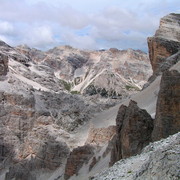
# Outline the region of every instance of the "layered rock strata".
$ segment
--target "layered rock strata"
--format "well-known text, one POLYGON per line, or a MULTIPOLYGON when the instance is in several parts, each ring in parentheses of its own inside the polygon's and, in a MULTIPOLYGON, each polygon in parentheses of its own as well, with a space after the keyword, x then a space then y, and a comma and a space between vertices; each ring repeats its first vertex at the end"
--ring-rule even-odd
POLYGON ((161 19, 159 28, 156 32, 154 36, 155 37, 149 37, 148 40, 149 54, 150 60, 152 67, 154 73, 157 73, 159 71, 160 65, 164 62, 166 58, 174 54, 179 51, 180 45, 180 21, 180 14, 169 14, 161 19))

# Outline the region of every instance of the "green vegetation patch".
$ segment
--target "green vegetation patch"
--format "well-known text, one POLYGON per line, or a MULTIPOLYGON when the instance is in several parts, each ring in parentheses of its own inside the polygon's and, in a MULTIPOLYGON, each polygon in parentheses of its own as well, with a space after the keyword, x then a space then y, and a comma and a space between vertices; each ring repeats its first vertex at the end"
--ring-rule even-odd
POLYGON ((133 90, 140 91, 140 89, 138 87, 130 85, 127 85, 125 86, 126 90, 133 90))
POLYGON ((67 82, 63 80, 61 80, 62 83, 64 87, 67 91, 70 91, 72 86, 71 83, 67 82))
POLYGON ((80 92, 78 91, 71 91, 71 94, 80 94, 80 92))

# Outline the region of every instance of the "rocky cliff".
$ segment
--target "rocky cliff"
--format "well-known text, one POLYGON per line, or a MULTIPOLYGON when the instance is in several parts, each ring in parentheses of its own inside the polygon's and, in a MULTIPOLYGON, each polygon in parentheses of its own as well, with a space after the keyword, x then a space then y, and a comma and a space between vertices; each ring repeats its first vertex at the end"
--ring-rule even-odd
POLYGON ((112 164, 117 161, 137 154, 141 152, 142 148, 149 144, 151 140, 151 135, 153 128, 153 120, 146 110, 141 109, 138 107, 136 102, 131 100, 128 107, 123 105, 120 106, 118 113, 116 121, 116 129, 117 127, 116 134, 116 141, 114 145, 114 150, 112 151, 110 164, 112 164))
POLYGON ((83 165, 84 164, 88 164, 89 160, 91 159, 94 154, 94 147, 89 145, 85 145, 85 146, 78 147, 74 149, 73 150, 70 154, 67 160, 67 162, 65 170, 64 179, 67 180, 72 176, 74 175, 78 176, 78 172, 83 165))
MULTIPOLYGON (((140 155, 119 161, 112 168, 91 179, 160 179, 179 179, 180 175, 179 171, 180 165, 178 161, 179 145, 180 138, 178 133, 166 140, 153 143, 146 147, 144 151, 142 151, 143 146, 151 142, 165 138, 180 131, 180 118, 179 114, 180 110, 180 73, 179 75, 180 67, 179 49, 180 45, 179 33, 180 31, 180 14, 170 14, 161 19, 160 26, 154 37, 148 39, 151 64, 153 69, 155 82, 160 79, 159 90, 156 95, 157 99, 155 116, 153 120, 147 112, 137 107, 138 103, 131 101, 128 107, 123 105, 121 105, 117 115, 116 124, 117 128, 116 135, 111 143, 114 147, 111 152, 111 160, 110 164, 118 159, 140 153, 140 155), (170 158, 173 151, 173 158, 170 158)), ((143 91, 139 94, 143 95, 143 91)), ((150 87, 146 88, 150 90, 150 87)))
MULTIPOLYGON (((172 68, 172 70, 164 72, 162 76, 160 87, 157 104, 156 115, 154 123, 154 127, 152 135, 154 141, 156 140, 160 140, 161 138, 165 138, 171 135, 180 131, 180 112, 179 114, 180 106, 180 72, 177 70, 173 70, 172 68)), ((175 66, 179 66, 179 62, 178 64, 175 66)))
POLYGON ((180 14, 173 14, 173 13, 166 16, 161 19, 159 28, 156 32, 154 36, 155 37, 149 37, 148 40, 149 54, 150 60, 152 67, 154 73, 158 73, 156 72, 160 71, 160 66, 162 65, 166 58, 178 52, 178 51, 180 47, 180 14))

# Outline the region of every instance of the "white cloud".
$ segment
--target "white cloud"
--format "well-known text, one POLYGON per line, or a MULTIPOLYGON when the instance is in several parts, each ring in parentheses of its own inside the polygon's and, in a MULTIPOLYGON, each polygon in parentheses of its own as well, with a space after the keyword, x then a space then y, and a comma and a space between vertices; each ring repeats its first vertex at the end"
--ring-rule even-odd
POLYGON ((34 27, 30 29, 27 28, 23 33, 23 35, 22 33, 23 38, 21 42, 23 44, 27 44, 31 46, 32 47, 41 48, 48 49, 46 48, 51 47, 52 44, 55 44, 55 39, 53 37, 53 33, 50 27, 46 26, 41 26, 37 27, 34 27))
POLYGON ((6 36, 0 34, 0 40, 1 40, 9 44, 12 44, 13 46, 13 43, 10 38, 9 38, 6 36))
POLYGON ((86 35, 81 36, 76 34, 72 32, 67 32, 69 33, 65 33, 62 38, 63 38, 63 41, 67 43, 67 44, 72 46, 75 47, 82 49, 96 49, 98 48, 95 40, 93 37, 86 35))
POLYGON ((8 35, 13 33, 14 32, 14 28, 12 24, 6 21, 0 21, 0 34, 8 35))
POLYGON ((1 0, 0 11, 0 38, 2 38, 14 45, 25 43, 31 46, 37 47, 42 49, 46 49, 53 46, 58 45, 58 43, 69 44, 76 47, 83 48, 99 48, 104 47, 111 48, 109 47, 126 48, 141 48, 145 50, 147 49, 146 39, 148 35, 153 35, 159 24, 160 17, 174 11, 177 12, 180 5, 180 0, 137 0, 139 1, 129 0, 123 1, 115 0, 111 1, 107 0, 52 0, 1 0))

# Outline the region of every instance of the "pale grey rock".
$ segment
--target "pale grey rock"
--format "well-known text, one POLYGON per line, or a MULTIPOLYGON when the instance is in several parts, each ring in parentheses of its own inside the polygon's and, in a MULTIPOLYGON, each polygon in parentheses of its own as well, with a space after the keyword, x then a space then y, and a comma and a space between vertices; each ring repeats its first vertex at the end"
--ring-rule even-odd
POLYGON ((142 153, 142 154, 125 159, 121 160, 116 163, 110 168, 109 169, 102 172, 95 176, 90 178, 90 179, 97 180, 107 180, 105 179, 112 180, 142 180, 146 179, 148 180, 152 179, 157 180, 161 179, 168 180, 178 180, 180 177, 180 155, 179 157, 180 151, 180 133, 178 133, 174 135, 160 141, 152 143, 146 147, 142 153))
POLYGON ((180 50, 180 14, 176 14, 172 13, 166 16, 165 16, 161 19, 159 28, 156 32, 154 36, 148 38, 149 56, 153 71, 153 73, 154 75, 159 73, 160 71, 161 73, 161 67, 164 62, 168 60, 167 58, 172 55, 176 53, 180 50))
POLYGON ((27 73, 23 75, 31 79, 36 81, 51 90, 58 91, 58 88, 63 90, 72 91, 72 93, 81 93, 90 95, 99 94, 105 97, 111 97, 116 98, 122 94, 126 96, 132 93, 136 92, 141 89, 143 85, 151 74, 152 73, 148 59, 147 54, 137 50, 137 51, 130 49, 121 51, 119 50, 113 51, 113 49, 102 51, 84 51, 80 50, 67 46, 63 46, 57 47, 45 52, 43 52, 23 46, 19 46, 15 49, 20 52, 23 53, 32 59, 33 63, 34 63, 30 69, 39 69, 42 65, 42 72, 44 71, 43 68, 46 68, 46 72, 43 74, 49 74, 48 76, 52 78, 54 82, 55 81, 53 89, 51 85, 52 83, 37 74, 32 74, 28 75, 27 73), (108 95, 104 96, 102 89, 105 89, 108 95), (91 90, 91 86, 95 87, 96 91, 91 90), (118 96, 111 95, 114 91, 118 96), (116 81, 119 77, 120 81, 116 81), (118 85, 121 88, 117 89, 118 85), (48 66, 51 69, 47 69, 48 66))
POLYGON ((161 18, 160 22, 160 26, 158 30, 156 31, 155 36, 158 37, 163 38, 174 41, 180 41, 180 14, 179 14, 172 13, 168 15, 163 17, 164 18, 161 18))

